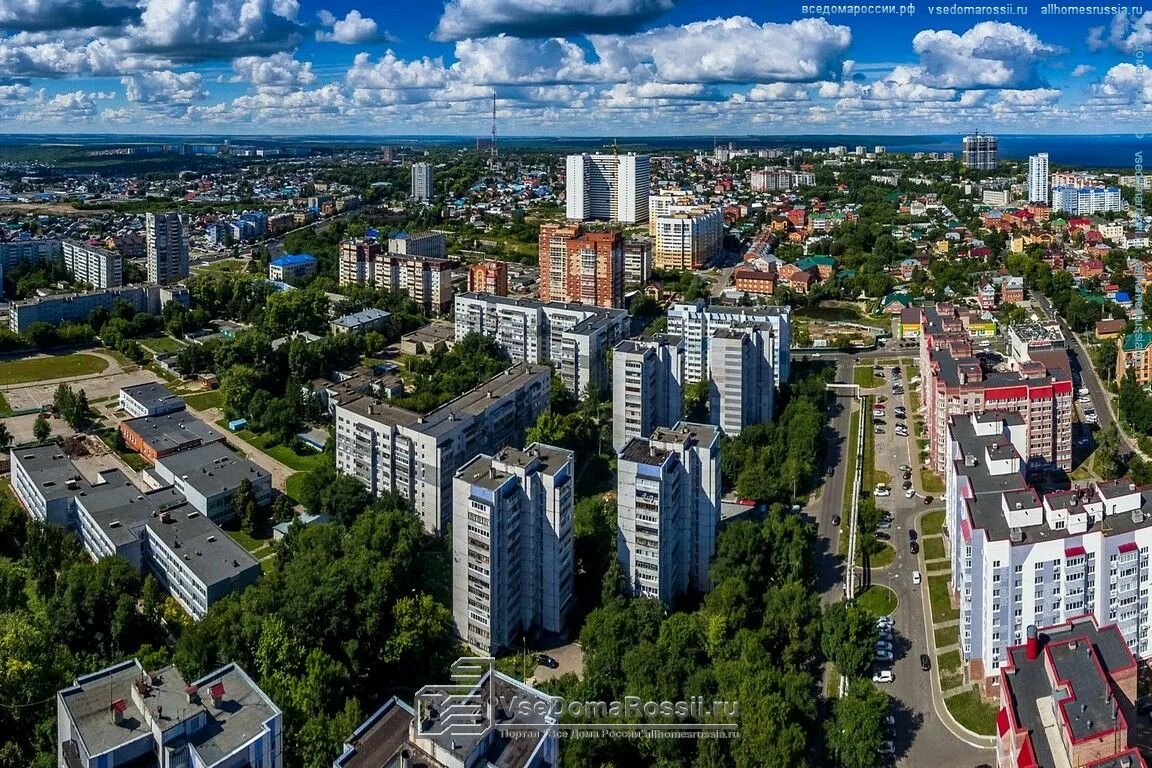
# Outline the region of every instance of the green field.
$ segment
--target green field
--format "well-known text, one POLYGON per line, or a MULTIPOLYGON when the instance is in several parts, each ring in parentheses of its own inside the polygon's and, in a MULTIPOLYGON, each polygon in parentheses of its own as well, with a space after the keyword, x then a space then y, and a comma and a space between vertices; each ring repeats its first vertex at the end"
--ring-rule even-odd
MULTIPOLYGON (((195 410, 203 411, 213 408, 223 408, 224 402, 224 397, 221 390, 213 390, 209 391, 183 396, 187 406, 195 410)), ((227 427, 226 421, 224 426, 227 427)))
POLYGON ((979 693, 978 688, 974 687, 970 690, 946 699, 946 704, 949 710, 958 723, 972 732, 979 734, 990 735, 995 733, 998 709, 996 705, 985 700, 979 693))
POLYGON ((0 417, 11 413, 12 410, 6 399, 2 393, 0 393, 0 417))
POLYGON ((927 468, 920 467, 920 479, 923 491, 932 494, 938 494, 945 492, 945 485, 942 479, 938 475, 927 468))
POLYGON ((949 627, 944 627, 934 630, 934 642, 937 649, 958 643, 959 635, 959 629, 954 625, 949 627))
POLYGON ((941 538, 927 538, 922 540, 922 550, 926 561, 941 559, 946 557, 946 552, 941 538))
POLYGON ((949 583, 949 575, 932 576, 927 579, 929 589, 933 623, 955 620, 959 618, 959 609, 951 607, 949 583))
POLYGON ((854 367, 853 379, 855 384, 863 388, 872 388, 878 386, 884 382, 876 377, 871 366, 863 365, 854 367))
MULTIPOLYGON (((894 547, 889 542, 883 542, 883 547, 880 552, 871 557, 870 564, 870 568, 882 568, 888 566, 894 561, 896 554, 894 547)), ((857 551, 857 563, 862 565, 862 553, 857 551)))
POLYGON ((100 373, 108 367, 108 362, 102 358, 87 354, 78 353, 66 355, 30 358, 0 363, 0 384, 11 385, 100 373))
POLYGON ((873 585, 856 597, 856 603, 878 617, 889 615, 896 610, 897 600, 894 593, 885 586, 873 585))
MULTIPOLYGON (((284 445, 268 445, 268 438, 264 435, 246 429, 233 433, 238 437, 247 442, 267 455, 292 469, 302 472, 318 468, 326 463, 327 458, 324 454, 310 451, 306 454, 298 454, 289 447, 284 445)), ((227 431, 228 419, 222 419, 215 422, 227 431)))
POLYGON ((158 335, 139 340, 143 346, 158 354, 172 354, 178 352, 185 345, 170 336, 164 335, 158 335))
POLYGON ((921 519, 921 533, 926 536, 942 533, 945 519, 945 514, 944 510, 935 510, 930 512, 925 513, 921 519))
POLYGON ((291 475, 286 479, 285 486, 285 493, 292 499, 298 502, 300 497, 300 490, 307 473, 305 472, 298 472, 291 475))

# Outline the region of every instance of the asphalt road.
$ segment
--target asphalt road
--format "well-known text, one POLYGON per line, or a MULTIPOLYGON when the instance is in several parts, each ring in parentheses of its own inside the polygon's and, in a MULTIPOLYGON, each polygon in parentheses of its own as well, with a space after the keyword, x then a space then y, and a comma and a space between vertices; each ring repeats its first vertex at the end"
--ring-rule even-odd
MULTIPOLYGON (((833 415, 825 435, 825 466, 831 468, 832 474, 825 477, 819 500, 809 512, 815 519, 818 534, 817 555, 817 577, 822 603, 827 605, 843 598, 843 566, 837 554, 841 528, 832 525, 832 516, 843 515, 843 501, 846 483, 850 482, 847 470, 847 456, 850 422, 854 399, 849 397, 838 397, 839 412, 833 415)), ((845 354, 836 358, 838 383, 851 383, 853 376, 853 359, 845 354)))

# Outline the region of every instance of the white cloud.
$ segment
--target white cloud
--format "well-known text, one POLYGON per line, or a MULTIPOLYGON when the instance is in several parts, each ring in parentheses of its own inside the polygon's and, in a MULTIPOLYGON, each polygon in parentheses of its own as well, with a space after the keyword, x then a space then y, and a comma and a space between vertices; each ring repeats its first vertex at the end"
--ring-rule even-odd
POLYGON ((804 19, 785 24, 757 24, 747 17, 732 17, 661 28, 630 36, 591 35, 590 39, 601 61, 608 69, 647 70, 654 79, 667 82, 750 83, 781 81, 797 82, 836 79, 843 69, 842 56, 852 42, 849 27, 832 25, 823 19, 804 19))
POLYGON ((125 97, 130 102, 173 104, 187 104, 207 98, 208 94, 203 88, 203 78, 199 72, 188 72, 180 74, 170 71, 157 71, 122 77, 121 82, 125 88, 125 97))
POLYGON ((573 42, 557 38, 535 41, 500 36, 494 38, 459 41, 455 47, 456 63, 451 66, 451 71, 465 82, 484 85, 553 84, 583 82, 606 82, 623 79, 622 74, 613 75, 601 64, 587 61, 584 50, 573 42))
POLYGON ((1146 107, 1152 103, 1152 70, 1126 62, 1112 66, 1099 83, 1093 84, 1090 89, 1092 103, 1119 106, 1141 105, 1146 107))
POLYGON ((809 99, 809 93, 804 87, 791 83, 756 84, 747 95, 748 100, 757 102, 766 101, 803 101, 809 99))
POLYGON ((0 0, 0 28, 5 28, 29 31, 34 30, 50 30, 81 29, 101 27, 115 27, 139 18, 140 13, 134 0, 0 0))
POLYGON ((346 44, 361 44, 386 39, 387 36, 380 33, 376 21, 362 15, 360 11, 353 9, 348 12, 344 19, 340 19, 327 11, 321 11, 319 15, 322 24, 331 31, 318 30, 315 37, 319 41, 346 44))
POLYGON ((585 33, 622 33, 636 31, 642 24, 673 8, 674 0, 449 0, 433 36, 439 40, 461 40, 471 38, 492 37, 502 34, 524 38, 540 38, 585 33))
POLYGON ((1032 32, 1012 24, 996 22, 980 22, 961 35, 949 30, 923 30, 913 38, 913 49, 920 57, 920 66, 895 68, 903 73, 899 80, 940 88, 1034 88, 1043 85, 1036 68, 1040 61, 1061 51, 1059 47, 1046 44, 1032 32))
POLYGON ((201 61, 241 55, 269 54, 287 49, 299 41, 301 26, 298 22, 299 0, 147 0, 139 23, 128 28, 133 49, 161 54, 175 61, 201 61))
POLYGON ((357 54, 351 67, 345 75, 346 82, 353 88, 389 90, 398 90, 418 88, 424 89, 437 87, 446 84, 448 73, 441 58, 431 59, 427 57, 416 60, 404 60, 397 57, 390 49, 377 61, 373 62, 369 54, 365 53, 357 54))
POLYGON ((1095 71, 1095 66, 1084 64, 1080 64, 1073 69, 1070 74, 1071 77, 1080 77, 1095 71))
POLYGON ((1107 37, 1105 37, 1105 27, 1101 26, 1090 28, 1086 42, 1090 50, 1096 51, 1111 46, 1124 53, 1132 55, 1137 51, 1144 51, 1152 47, 1152 11, 1148 11, 1136 18, 1130 16, 1125 7, 1114 15, 1107 29, 1107 37))
POLYGON ((309 86, 317 82, 317 77, 312 70, 312 63, 296 60, 290 53, 280 52, 268 57, 249 56, 236 59, 231 63, 236 76, 230 79, 234 82, 246 82, 261 90, 274 90, 281 92, 299 87, 309 86))

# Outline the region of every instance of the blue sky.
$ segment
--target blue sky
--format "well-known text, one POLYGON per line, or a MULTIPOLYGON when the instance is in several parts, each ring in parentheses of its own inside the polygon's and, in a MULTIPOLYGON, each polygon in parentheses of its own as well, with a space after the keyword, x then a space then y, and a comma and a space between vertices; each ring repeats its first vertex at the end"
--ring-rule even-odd
POLYGON ((1152 7, 1078 15, 1042 14, 1043 0, 984 13, 942 14, 918 2, 913 15, 827 13, 838 7, 805 10, 803 3, 685 0, 197 0, 0 0, 0 114, 10 131, 184 133, 482 134, 489 128, 492 92, 498 99, 502 135, 621 135, 863 133, 947 133, 977 129, 1007 133, 1137 133, 1152 124, 1152 76, 1143 64, 1145 48, 1152 57, 1152 7))

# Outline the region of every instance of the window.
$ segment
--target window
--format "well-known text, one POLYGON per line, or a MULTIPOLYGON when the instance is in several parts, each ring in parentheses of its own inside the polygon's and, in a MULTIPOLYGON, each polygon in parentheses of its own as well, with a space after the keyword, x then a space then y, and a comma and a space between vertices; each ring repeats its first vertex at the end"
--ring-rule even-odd
POLYGON ((1021 564, 1017 564, 1014 568, 1014 573, 1021 573, 1023 569, 1023 565, 1021 564))

